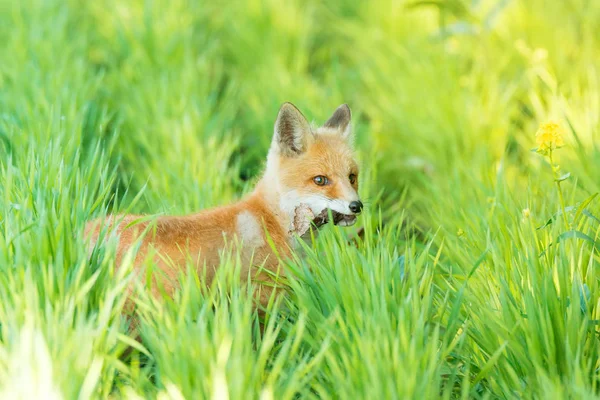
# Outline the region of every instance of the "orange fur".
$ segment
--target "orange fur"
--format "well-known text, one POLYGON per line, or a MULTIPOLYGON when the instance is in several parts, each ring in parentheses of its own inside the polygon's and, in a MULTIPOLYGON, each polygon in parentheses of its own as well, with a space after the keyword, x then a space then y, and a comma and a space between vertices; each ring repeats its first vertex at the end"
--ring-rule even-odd
MULTIPOLYGON (((256 265, 274 273, 280 273, 279 260, 266 238, 267 232, 279 256, 284 258, 290 255, 296 238, 290 228, 296 206, 301 204, 303 200, 314 201, 312 196, 320 196, 343 203, 357 199, 358 184, 349 182, 348 178, 350 174, 358 175, 358 166, 354 159, 350 141, 343 133, 348 130, 350 114, 347 106, 340 107, 328 122, 329 126, 312 131, 298 110, 287 102, 280 111, 275 129, 274 141, 270 151, 266 171, 253 192, 246 198, 234 204, 207 210, 187 216, 168 216, 133 224, 141 216, 129 215, 121 217, 109 216, 104 223, 114 230, 119 239, 116 258, 117 266, 122 263, 124 255, 147 229, 133 262, 140 281, 145 282, 146 274, 139 269, 143 261, 150 257, 157 268, 152 277, 152 295, 158 295, 158 282, 169 296, 176 290, 178 275, 189 260, 193 260, 200 275, 204 274, 210 283, 221 262, 220 258, 227 244, 239 251, 245 268, 242 272, 243 277, 257 273, 256 265), (318 174, 329 177, 330 185, 317 186, 313 180, 318 174)), ((85 234, 93 244, 97 242, 102 226, 99 220, 90 222, 86 227, 85 234)), ((272 285, 261 287, 259 300, 264 306, 272 293, 272 285)), ((264 272, 254 276, 260 280, 269 280, 269 274, 264 272)), ((313 203, 312 208, 318 213, 320 205, 313 203)), ((131 309, 133 302, 127 303, 127 309, 131 309)))

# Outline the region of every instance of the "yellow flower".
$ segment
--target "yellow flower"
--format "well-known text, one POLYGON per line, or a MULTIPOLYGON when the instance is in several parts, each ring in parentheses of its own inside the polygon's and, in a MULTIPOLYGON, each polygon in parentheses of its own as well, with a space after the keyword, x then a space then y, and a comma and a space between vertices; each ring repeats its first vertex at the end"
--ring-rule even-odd
POLYGON ((563 137, 564 133, 564 129, 555 121, 551 121, 541 124, 536 134, 536 141, 538 145, 537 151, 540 153, 545 154, 548 152, 561 147, 564 146, 564 141, 563 137))

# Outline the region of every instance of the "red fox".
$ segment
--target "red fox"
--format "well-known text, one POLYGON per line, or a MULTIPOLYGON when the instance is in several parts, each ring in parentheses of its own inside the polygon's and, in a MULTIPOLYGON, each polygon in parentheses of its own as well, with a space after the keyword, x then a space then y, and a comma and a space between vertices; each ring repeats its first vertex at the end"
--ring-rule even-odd
MULTIPOLYGON (((363 207, 358 194, 358 167, 353 151, 350 107, 344 104, 338 107, 323 127, 312 128, 301 112, 292 103, 284 103, 279 110, 264 173, 253 192, 239 202, 186 216, 166 216, 135 224, 141 217, 137 215, 109 216, 104 223, 118 235, 116 262, 118 266, 129 248, 141 239, 140 246, 134 260, 136 271, 147 256, 152 258, 160 273, 153 276, 154 283, 159 280, 162 288, 169 296, 174 293, 179 272, 186 267, 188 260, 194 260, 199 273, 203 272, 209 281, 213 278, 225 246, 233 244, 239 250, 243 262, 247 267, 242 276, 247 276, 253 266, 259 266, 255 278, 269 280, 270 274, 265 272, 279 273, 279 258, 289 256, 298 237, 309 235, 313 228, 324 225, 331 216, 335 225, 348 226, 354 224, 363 207)), ((97 219, 86 226, 85 234, 93 246, 98 240, 102 224, 97 219)), ((262 305, 267 304, 273 288, 263 287, 258 298, 262 305)), ((153 294, 158 294, 157 285, 151 285, 153 294)), ((141 273, 138 278, 144 280, 147 274, 141 273)))

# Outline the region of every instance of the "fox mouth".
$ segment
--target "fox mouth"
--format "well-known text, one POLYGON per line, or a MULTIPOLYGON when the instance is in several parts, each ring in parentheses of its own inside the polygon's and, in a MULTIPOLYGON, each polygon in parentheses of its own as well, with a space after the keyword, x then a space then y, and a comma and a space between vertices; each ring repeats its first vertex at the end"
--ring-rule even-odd
POLYGON ((330 217, 329 212, 331 212, 331 219, 334 225, 345 226, 350 226, 357 222, 357 216, 354 214, 344 214, 333 210, 325 209, 313 219, 313 223, 316 227, 320 227, 326 224, 330 221, 330 217))

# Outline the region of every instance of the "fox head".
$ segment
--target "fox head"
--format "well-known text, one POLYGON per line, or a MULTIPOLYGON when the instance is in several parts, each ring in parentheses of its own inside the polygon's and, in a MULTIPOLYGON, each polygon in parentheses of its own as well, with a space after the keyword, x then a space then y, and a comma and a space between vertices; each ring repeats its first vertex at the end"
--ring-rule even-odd
POLYGON ((358 183, 359 169, 354 155, 350 108, 345 104, 339 106, 323 126, 313 129, 301 112, 292 103, 286 103, 281 106, 275 123, 273 139, 269 152, 265 177, 268 185, 276 185, 281 209, 290 215, 302 204, 307 205, 315 215, 323 215, 330 209, 335 223, 345 227, 356 223, 356 215, 360 213, 363 207, 358 194, 358 183))

